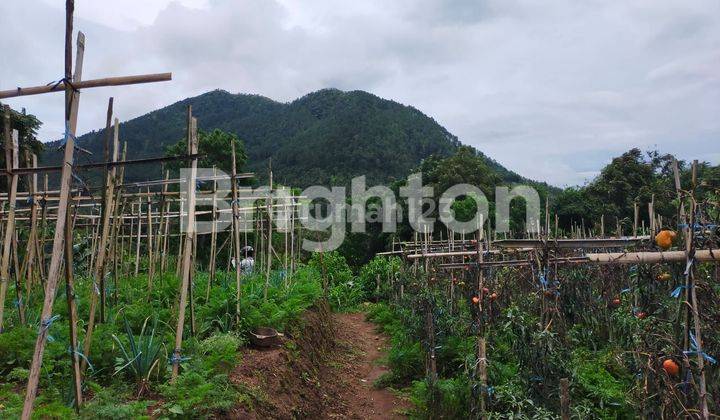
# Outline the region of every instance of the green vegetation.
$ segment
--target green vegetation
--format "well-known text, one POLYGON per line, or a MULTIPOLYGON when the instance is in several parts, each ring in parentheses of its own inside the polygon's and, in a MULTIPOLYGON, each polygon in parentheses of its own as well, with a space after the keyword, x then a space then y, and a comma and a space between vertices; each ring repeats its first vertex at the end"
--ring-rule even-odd
MULTIPOLYGON (((301 188, 311 185, 346 185, 352 177, 366 175, 368 184, 389 183, 403 178, 424 159, 433 156, 444 157, 452 155, 460 145, 458 139, 432 119, 416 109, 360 91, 345 92, 334 89, 325 89, 309 94, 289 103, 279 103, 257 95, 231 94, 225 91, 217 90, 184 100, 121 124, 120 129, 123 140, 128 142, 128 159, 165 155, 166 148, 185 136, 186 124, 186 107, 191 104, 201 130, 210 134, 217 129, 235 136, 244 142, 248 158, 247 170, 256 172, 260 180, 265 180, 270 157, 276 181, 301 188)), ((78 144, 94 153, 87 158, 92 161, 102 158, 105 130, 101 129, 78 137, 78 144)), ((129 182, 150 179, 159 179, 162 175, 156 165, 142 165, 128 168, 125 175, 129 182)), ((519 182, 521 178, 480 153, 487 166, 509 182, 519 182)), ((58 163, 62 155, 53 151, 58 144, 50 143, 41 160, 45 164, 58 163)), ((218 152, 218 161, 229 158, 229 150, 223 146, 218 152)))
MULTIPOLYGON (((268 326, 283 331, 299 319, 306 310, 322 297, 322 276, 313 259, 310 265, 301 265, 291 279, 273 272, 267 301, 263 299, 264 275, 258 274, 244 277, 241 294, 241 324, 235 322, 234 273, 220 272, 211 286, 209 298, 199 297, 194 301, 195 333, 188 327, 183 345, 181 374, 174 384, 168 384, 170 368, 169 359, 173 349, 178 280, 174 275, 166 274, 156 279, 152 293, 147 294, 147 276, 122 278, 116 291, 112 285, 108 288, 109 304, 106 322, 97 325, 88 359, 89 367, 85 393, 90 396, 81 414, 83 418, 201 417, 223 413, 242 401, 250 400, 250 390, 231 382, 229 375, 241 359, 249 330, 259 326, 268 326)), ((0 418, 18 417, 22 407, 22 395, 35 342, 41 300, 39 295, 33 295, 27 308, 31 325, 20 326, 16 311, 11 312, 6 331, 0 335, 0 418)), ((50 337, 46 350, 40 382, 41 392, 36 404, 35 417, 40 418, 73 418, 70 359, 67 345, 69 341, 65 297, 62 291, 56 301, 54 312, 60 316, 49 327, 50 337)), ((90 287, 91 281, 86 278, 77 278, 77 290, 80 319, 87 319, 90 287)), ((208 274, 200 272, 196 275, 194 288, 198 296, 207 289, 208 274)), ((341 257, 330 255, 328 260, 343 262, 341 257)), ((341 302, 352 301, 335 292, 341 302)))

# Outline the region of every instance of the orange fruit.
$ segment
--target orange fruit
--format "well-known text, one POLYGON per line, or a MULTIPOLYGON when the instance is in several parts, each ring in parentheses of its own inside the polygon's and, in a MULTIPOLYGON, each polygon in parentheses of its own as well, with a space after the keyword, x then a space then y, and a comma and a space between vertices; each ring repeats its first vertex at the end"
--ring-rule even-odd
POLYGON ((667 272, 663 272, 657 276, 657 280, 660 281, 668 281, 672 279, 672 275, 671 274, 667 272))
POLYGON ((480 301, 480 300, 477 296, 473 296, 472 301, 474 304, 478 304, 480 301))
POLYGON ((498 294, 494 292, 495 293, 493 293, 489 296, 491 300, 493 300, 497 299, 498 295, 498 294))
POLYGON ((655 236, 655 241, 658 246, 664 250, 669 249, 672 245, 672 243, 676 236, 676 232, 669 230, 662 230, 655 236))
POLYGON ((662 366, 666 373, 671 376, 676 376, 679 374, 679 370, 680 370, 679 366, 674 360, 670 359, 666 359, 663 363, 662 366))

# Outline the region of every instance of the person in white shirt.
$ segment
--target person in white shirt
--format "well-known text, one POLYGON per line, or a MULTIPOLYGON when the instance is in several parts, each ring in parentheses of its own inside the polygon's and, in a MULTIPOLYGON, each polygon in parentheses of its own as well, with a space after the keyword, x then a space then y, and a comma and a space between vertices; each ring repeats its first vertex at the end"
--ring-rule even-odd
POLYGON ((249 246, 246 246, 241 249, 241 254, 243 258, 240 263, 240 269, 243 275, 247 275, 253 272, 254 266, 254 257, 253 259, 254 252, 253 248, 249 246))

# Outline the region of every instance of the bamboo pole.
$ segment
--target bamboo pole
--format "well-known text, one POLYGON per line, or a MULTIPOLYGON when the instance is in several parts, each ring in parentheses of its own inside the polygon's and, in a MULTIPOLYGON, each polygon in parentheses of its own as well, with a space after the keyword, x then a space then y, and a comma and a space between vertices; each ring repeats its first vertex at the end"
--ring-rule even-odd
MULTIPOLYGON (((88 321, 83 348, 84 357, 81 363, 81 372, 85 373, 90 355, 91 344, 95 323, 96 309, 100 299, 100 322, 104 322, 105 318, 105 305, 106 301, 105 290, 105 268, 107 252, 107 247, 109 239, 111 223, 110 217, 114 212, 114 199, 115 169, 114 167, 108 175, 105 186, 102 213, 101 232, 98 244, 97 257, 93 273, 93 285, 90 294, 90 304, 88 321)), ((113 149, 112 156, 113 160, 117 160, 119 148, 119 120, 115 118, 113 141, 113 149)))
POLYGON ((272 265, 272 253, 273 249, 272 244, 272 210, 273 200, 272 196, 273 182, 273 176, 271 164, 272 161, 270 159, 269 180, 269 190, 266 205, 268 223, 267 230, 267 250, 265 284, 263 294, 264 300, 267 300, 271 267, 272 265))
MULTIPOLYGON (((209 264, 209 274, 205 300, 208 301, 216 270, 217 236, 217 213, 216 209, 217 201, 217 181, 213 180, 212 214, 211 239, 210 257, 209 264)), ((213 171, 214 175, 217 175, 217 170, 214 166, 213 171)))
POLYGON ((233 219, 232 217, 233 243, 235 262, 236 298, 236 323, 239 324, 240 320, 240 313, 241 283, 240 250, 240 242, 239 221, 238 204, 237 199, 238 195, 237 184, 235 177, 237 173, 236 153, 235 148, 235 142, 232 142, 231 152, 232 166, 232 195, 233 199, 232 204, 233 219))
MULTIPOLYGON (((164 227, 163 238, 163 246, 161 258, 161 272, 164 273, 167 267, 167 258, 169 243, 169 229, 170 221, 168 220, 164 227)), ((169 210, 170 203, 166 201, 165 206, 165 212, 167 213, 169 210)), ((165 186, 163 190, 163 198, 167 192, 167 187, 165 186)), ((169 175, 169 171, 166 172, 165 178, 168 179, 169 175)))
MULTIPOLYGON (((663 252, 643 252, 613 253, 588 253, 586 256, 590 262, 600 263, 645 264, 669 262, 678 262, 686 260, 686 251, 665 251, 663 252)), ((705 249, 707 250, 696 250, 694 257, 695 261, 703 262, 708 261, 720 261, 720 250, 705 249)))
MULTIPOLYGON (((8 189, 9 193, 8 208, 8 215, 5 224, 5 234, 3 243, 2 264, 2 268, 0 268, 0 333, 2 333, 4 324, 3 323, 5 312, 5 297, 7 293, 8 283, 10 276, 10 253, 12 245, 13 236, 15 233, 15 196, 17 192, 18 176, 14 174, 8 177, 8 189)), ((17 155, 14 150, 18 141, 18 132, 10 129, 10 108, 6 104, 5 109, 5 163, 9 171, 16 167, 17 155)))
MULTIPOLYGON (((37 175, 33 174, 28 185, 28 189, 32 199, 30 207, 30 230, 27 241, 22 273, 25 280, 25 292, 26 300, 29 301, 32 285, 36 272, 34 269, 35 261, 39 255, 36 252, 38 248, 37 240, 38 234, 37 223, 37 204, 35 195, 37 190, 37 175)), ((37 156, 26 151, 26 160, 29 166, 37 167, 37 156)))
POLYGON ((2 259, 0 271, 0 333, 2 333, 4 325, 5 301, 10 274, 10 262, 12 245, 15 228, 15 216, 16 196, 18 180, 18 176, 12 173, 13 168, 19 166, 17 156, 18 132, 10 129, 10 121, 9 108, 6 104, 5 111, 5 126, 4 130, 6 159, 6 166, 11 173, 7 177, 9 190, 8 213, 4 235, 2 259))
MULTIPOLYGON (((191 166, 187 184, 188 192, 188 223, 187 223, 182 264, 182 279, 180 287, 180 293, 177 324, 175 342, 172 359, 172 380, 176 379, 179 373, 181 357, 181 350, 184 326, 186 306, 191 277, 191 256, 193 240, 195 233, 195 208, 196 198, 195 194, 197 169, 197 159, 192 159, 191 166)), ((188 106, 187 117, 188 115, 188 151, 191 153, 197 153, 198 146, 196 121, 192 116, 192 107, 188 106)))
MULTIPOLYGON (((73 373, 73 389, 75 397, 75 408, 78 414, 83 400, 82 393, 82 372, 80 363, 77 333, 77 323, 78 317, 77 310, 76 297, 74 289, 74 279, 72 255, 73 251, 72 229, 65 229, 65 252, 66 262, 65 266, 66 278, 66 299, 68 307, 69 320, 70 349, 71 361, 73 373)), ((72 201, 68 202, 68 209, 66 213, 66 226, 71 225, 72 215, 72 201)))
MULTIPOLYGON (((54 92, 78 90, 89 88, 118 86, 169 81, 172 79, 172 73, 159 73, 155 74, 148 74, 128 76, 110 77, 80 81, 73 81, 72 85, 62 82, 55 84, 23 88, 19 87, 15 89, 0 91, 0 99, 41 94, 54 92)), ((67 74, 66 78, 71 78, 67 74)))
POLYGON ((18 254, 18 233, 15 229, 13 236, 13 241, 12 248, 14 267, 14 274, 15 282, 16 298, 19 315, 19 320, 21 325, 26 325, 25 306, 22 296, 22 288, 20 282, 20 268, 18 254))
POLYGON ((697 159, 692 164, 692 189, 690 199, 690 209, 689 220, 686 239, 686 269, 685 273, 686 281, 686 298, 688 298, 693 321, 693 325, 695 340, 691 340, 696 344, 694 349, 699 372, 699 395, 700 415, 701 419, 706 420, 710 418, 707 397, 707 390, 705 370, 705 358, 703 352, 703 346, 701 322, 697 297, 694 266, 697 259, 695 247, 695 231, 694 226, 697 222, 696 217, 696 210, 695 191, 697 183, 697 159))
POLYGON ((569 384, 569 380, 566 378, 561 378, 560 381, 560 412, 562 420, 570 420, 570 405, 569 384))
POLYGON ((142 201, 138 198, 137 230, 137 238, 135 254, 134 276, 136 277, 139 275, 140 255, 141 240, 142 224, 142 201))
MULTIPOLYGON (((79 103, 79 91, 74 91, 67 85, 65 91, 65 119, 68 132, 65 136, 64 164, 61 176, 61 186, 60 199, 53 243, 53 252, 48 277, 45 288, 45 297, 40 320, 40 327, 30 368, 27 387, 22 415, 22 420, 30 420, 36 396, 40 372, 48 331, 53 319, 52 312, 56 289, 60 274, 60 268, 63 258, 65 236, 73 236, 71 231, 69 235, 64 231, 67 226, 66 219, 74 150, 74 138, 77 122, 77 115, 79 103)), ((72 45, 74 0, 66 0, 65 70, 65 77, 67 81, 73 77, 72 70, 72 45)), ((82 71, 82 64, 84 52, 84 35, 79 32, 75 74, 73 79, 80 82, 82 71)))
MULTIPOLYGON (((147 275, 148 279, 148 298, 150 299, 153 286, 154 267, 153 252, 153 236, 152 231, 153 227, 152 212, 152 203, 149 194, 146 201, 147 209, 147 244, 146 242, 148 261, 148 271, 147 275)), ((149 186, 148 191, 149 193, 149 186)))

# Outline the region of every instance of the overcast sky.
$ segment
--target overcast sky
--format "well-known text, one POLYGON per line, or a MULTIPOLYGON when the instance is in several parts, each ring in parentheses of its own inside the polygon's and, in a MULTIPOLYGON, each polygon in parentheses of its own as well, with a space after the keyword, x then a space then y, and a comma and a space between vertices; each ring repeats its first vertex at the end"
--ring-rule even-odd
MULTIPOLYGON (((677 154, 680 158, 720 162, 720 0, 578 1, 440 0, 76 0, 76 27, 87 35, 84 78, 172 71, 173 82, 121 88, 86 89, 81 96, 79 133, 104 126, 107 98, 114 95, 116 114, 123 121, 217 87, 235 93, 256 93, 281 101, 290 101, 309 92, 326 87, 364 90, 420 109, 460 138, 520 174, 560 186, 582 184, 593 177, 611 158, 634 146, 677 154)), ((64 0, 1 0, 0 5, 0 63, 0 89, 49 83, 63 76, 64 0)), ((14 108, 25 107, 46 123, 41 132, 43 140, 57 140, 63 130, 61 93, 8 100, 14 108)))

